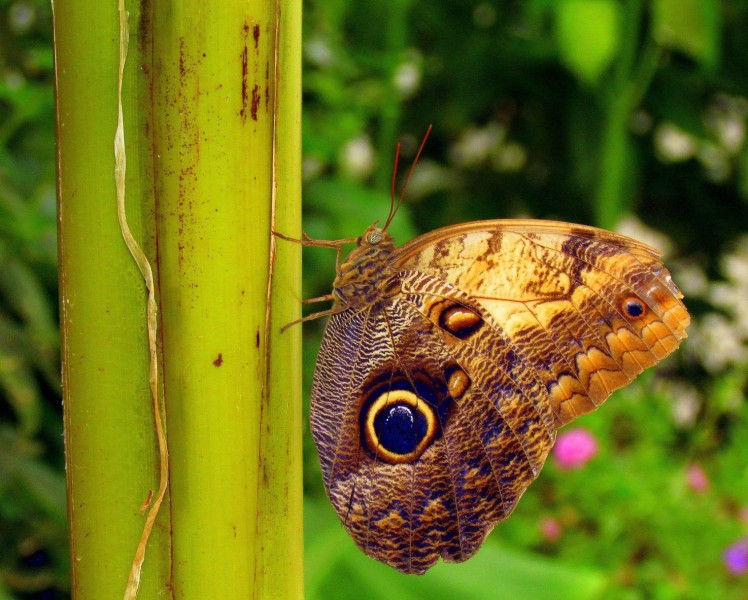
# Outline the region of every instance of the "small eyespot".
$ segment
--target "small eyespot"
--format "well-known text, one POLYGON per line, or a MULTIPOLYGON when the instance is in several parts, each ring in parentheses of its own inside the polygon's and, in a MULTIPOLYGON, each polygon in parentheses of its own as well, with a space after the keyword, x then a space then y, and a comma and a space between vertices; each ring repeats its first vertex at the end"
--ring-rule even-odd
POLYGON ((635 297, 628 297, 622 303, 622 307, 625 314, 632 319, 638 319, 642 317, 646 314, 646 307, 642 301, 635 297))
POLYGON ((379 232, 374 231, 376 232, 371 232, 367 237, 367 242, 371 244, 377 244, 381 242, 383 238, 383 235, 379 232))
POLYGON ((473 334, 480 328, 483 323, 481 316, 474 309, 457 304, 455 304, 443 310, 439 317, 439 326, 453 335, 461 339, 465 339, 473 334))
POLYGON ((454 367, 448 371, 447 380, 447 384, 450 395, 452 398, 457 399, 461 398, 465 393, 471 384, 471 380, 465 371, 458 367, 454 367))

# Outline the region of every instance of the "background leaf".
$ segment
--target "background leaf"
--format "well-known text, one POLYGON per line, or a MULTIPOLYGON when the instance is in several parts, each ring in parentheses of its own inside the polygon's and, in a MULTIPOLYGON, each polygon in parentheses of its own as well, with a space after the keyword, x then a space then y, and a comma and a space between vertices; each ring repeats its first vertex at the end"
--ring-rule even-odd
POLYGON ((713 71, 717 66, 720 56, 719 40, 720 20, 720 3, 716 0, 654 0, 652 7, 653 28, 655 39, 664 46, 687 54, 709 71, 713 71))
POLYGON ((562 62, 584 83, 594 85, 613 61, 620 47, 621 25, 621 4, 615 0, 561 0, 555 4, 556 18, 555 32, 562 62))

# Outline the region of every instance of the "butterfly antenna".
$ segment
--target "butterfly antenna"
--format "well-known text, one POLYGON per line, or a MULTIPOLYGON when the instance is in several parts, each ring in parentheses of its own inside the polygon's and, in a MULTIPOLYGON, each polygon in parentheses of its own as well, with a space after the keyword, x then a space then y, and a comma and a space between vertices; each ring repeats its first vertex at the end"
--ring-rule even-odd
POLYGON ((396 203, 395 200, 395 185, 397 169, 401 144, 397 143, 393 173, 391 195, 391 204, 390 213, 383 229, 386 230, 389 226, 399 208, 402 201, 406 194, 409 182, 425 146, 427 140, 432 129, 431 123, 427 129, 408 173, 402 189, 396 203))
POLYGON ((383 230, 387 229, 399 207, 399 202, 396 203, 395 197, 396 179, 401 148, 400 142, 398 142, 396 147, 391 185, 391 204, 389 213, 383 230))

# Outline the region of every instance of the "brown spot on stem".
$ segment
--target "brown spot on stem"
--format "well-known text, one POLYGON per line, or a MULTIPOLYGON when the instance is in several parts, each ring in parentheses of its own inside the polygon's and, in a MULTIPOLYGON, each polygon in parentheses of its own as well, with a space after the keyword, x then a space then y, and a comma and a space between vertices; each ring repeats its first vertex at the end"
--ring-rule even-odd
POLYGON ((249 30, 249 25, 244 22, 243 29, 245 36, 245 41, 242 52, 241 59, 241 75, 242 79, 241 88, 241 97, 242 105, 240 112, 242 123, 246 122, 246 118, 248 99, 248 85, 247 81, 248 73, 248 49, 246 41, 249 30))
POLYGON ((149 490, 146 497, 144 501, 139 509, 140 516, 144 515, 151 503, 153 498, 153 490, 149 490))
POLYGON ((265 78, 265 110, 267 114, 269 107, 270 86, 269 75, 269 61, 266 61, 265 78))
POLYGON ((251 118, 255 121, 257 121, 257 113, 260 102, 259 86, 255 84, 252 90, 251 113, 251 118))
POLYGON ((185 42, 184 38, 180 38, 179 45, 179 67, 180 75, 183 82, 186 75, 185 54, 184 42, 185 42))
POLYGON ((219 353, 217 359, 213 361, 214 366, 219 367, 222 365, 223 361, 222 353, 219 353))

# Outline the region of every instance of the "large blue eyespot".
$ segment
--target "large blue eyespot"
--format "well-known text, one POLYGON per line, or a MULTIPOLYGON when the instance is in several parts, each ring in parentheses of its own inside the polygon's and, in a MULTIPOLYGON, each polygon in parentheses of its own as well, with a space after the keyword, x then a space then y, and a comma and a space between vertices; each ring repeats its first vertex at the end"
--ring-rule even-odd
POLYGON ((438 429, 438 419, 435 409, 430 403, 410 389, 384 390, 365 406, 362 415, 362 429, 364 446, 379 459, 392 464, 415 462, 435 439, 438 429))
POLYGON ((428 429, 427 419, 422 412, 407 404, 399 403, 381 408, 374 417, 374 429, 380 445, 388 451, 400 455, 412 453, 418 446, 419 442, 426 436, 428 429))

